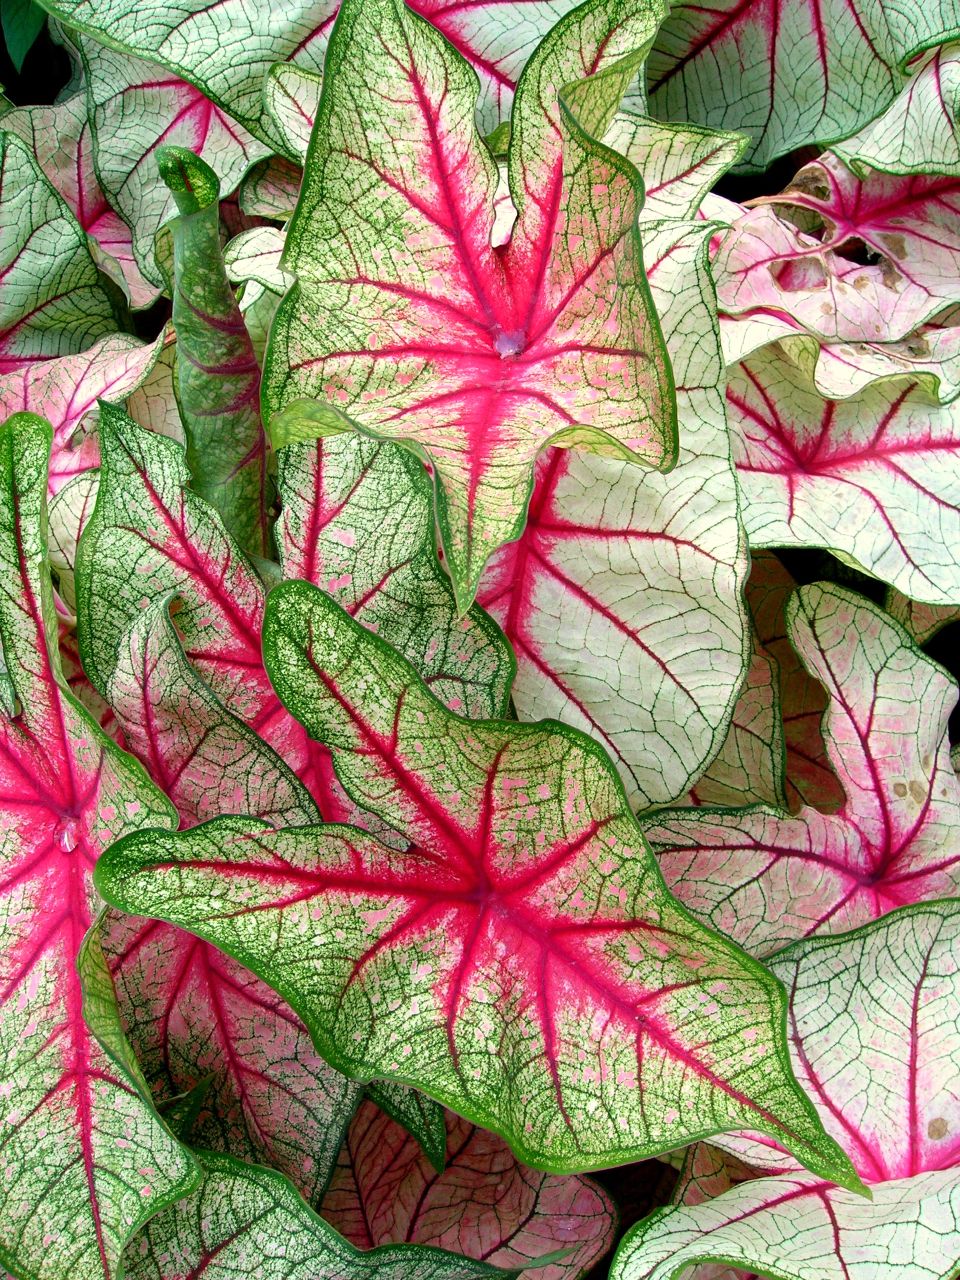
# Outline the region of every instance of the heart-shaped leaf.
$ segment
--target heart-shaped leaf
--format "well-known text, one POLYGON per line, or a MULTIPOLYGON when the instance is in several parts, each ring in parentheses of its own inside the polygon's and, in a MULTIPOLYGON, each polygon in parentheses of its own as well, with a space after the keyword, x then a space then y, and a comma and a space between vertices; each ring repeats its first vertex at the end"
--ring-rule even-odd
POLYGON ((38 362, 14 372, 0 374, 0 420, 21 411, 42 413, 51 424, 54 432, 49 472, 49 493, 55 494, 74 477, 97 467, 100 461, 97 437, 92 424, 96 417, 100 400, 123 401, 147 378, 165 342, 164 333, 152 344, 143 344, 126 335, 113 334, 101 339, 83 353, 38 362))
POLYGON ((954 1063, 960 1047, 960 1000, 956 956, 960 927, 960 903, 920 904, 839 939, 813 939, 789 948, 770 965, 791 992, 789 1034, 796 1068, 829 1129, 843 1142, 872 1192, 871 1202, 797 1172, 751 1180, 693 1206, 661 1210, 629 1232, 610 1270, 612 1280, 672 1280, 696 1262, 714 1259, 790 1280, 869 1280, 896 1273, 913 1280, 951 1280, 960 1264, 960 1108, 954 1063))
POLYGON ((679 388, 678 405, 684 426, 678 467, 666 477, 633 466, 568 450, 554 450, 541 464, 523 535, 495 558, 481 586, 480 600, 502 624, 518 655, 514 701, 522 717, 554 716, 596 735, 616 758, 632 806, 671 802, 686 792, 723 741, 746 663, 747 638, 741 593, 747 567, 722 399, 722 364, 716 332, 716 315, 706 258, 707 227, 704 223, 652 223, 645 231, 649 276, 679 388))
POLYGON ((331 41, 322 102, 312 139, 300 199, 287 236, 284 266, 299 278, 278 311, 265 364, 264 401, 270 430, 277 442, 351 429, 401 440, 433 466, 444 553, 462 610, 471 603, 486 558, 522 531, 537 456, 548 443, 582 447, 668 469, 676 458, 675 407, 666 355, 647 287, 637 226, 643 184, 633 166, 595 140, 604 133, 640 66, 661 14, 658 0, 590 0, 560 22, 534 54, 516 92, 508 164, 516 222, 508 245, 491 247, 498 168, 474 123, 478 79, 460 53, 398 0, 344 0, 331 41), (399 131, 407 142, 399 150, 391 140, 399 131), (345 202, 344 191, 364 193, 345 202))
POLYGON ((805 145, 845 137, 878 114, 894 98, 904 81, 903 70, 919 53, 960 32, 960 11, 955 0, 911 0, 895 5, 874 5, 865 0, 805 0, 801 3, 778 0, 716 0, 709 6, 687 3, 675 4, 662 28, 648 67, 648 88, 653 112, 664 119, 693 119, 712 128, 746 131, 754 142, 747 158, 752 168, 762 169, 778 156, 805 145))
POLYGON ((151 1220, 141 1237, 130 1246, 125 1257, 125 1280, 200 1280, 234 1280, 238 1277, 256 1276, 277 1280, 316 1280, 320 1277, 342 1280, 491 1280, 511 1274, 434 1248, 411 1245, 390 1246, 366 1252, 356 1249, 307 1206, 287 1180, 272 1170, 248 1165, 224 1155, 201 1153, 198 1158, 205 1175, 199 1192, 151 1220))
POLYGON ((353 1119, 320 1212, 350 1242, 364 1249, 391 1243, 431 1244, 511 1269, 532 1264, 524 1280, 578 1280, 612 1245, 616 1211, 604 1191, 594 1182, 575 1175, 561 1176, 541 1173, 519 1164, 501 1138, 446 1112, 448 1164, 438 1174, 410 1136, 369 1102, 364 1102, 353 1119), (538 1265, 540 1259, 561 1249, 564 1255, 555 1262, 538 1265))
POLYGON ((746 529, 752 546, 817 546, 835 551, 912 598, 933 604, 951 604, 960 598, 960 565, 953 550, 960 539, 960 409, 931 403, 922 386, 907 381, 879 382, 843 402, 821 399, 805 370, 778 346, 761 351, 729 373, 727 397, 746 529))
POLYGON ((0 223, 5 230, 0 247, 0 271, 4 283, 0 303, 0 373, 16 370, 33 363, 78 352, 118 327, 112 305, 101 284, 85 233, 62 197, 47 181, 27 146, 16 135, 0 133, 0 223))
POLYGON ((46 465, 51 435, 48 425, 29 414, 11 417, 0 431, 0 619, 5 682, 15 705, 0 717, 0 782, 4 811, 2 900, 4 1180, 0 1192, 0 1261, 35 1280, 107 1280, 116 1275, 124 1244, 146 1218, 196 1185, 194 1163, 161 1123, 119 1026, 112 986, 95 944, 82 944, 98 907, 90 876, 99 852, 114 838, 140 825, 173 826, 173 810, 135 762, 116 747, 63 685, 56 645, 56 622, 45 554, 46 465))
MULTIPOLYGON (((44 0, 44 7, 72 26, 89 32, 143 58, 154 59, 191 82, 232 117, 270 143, 281 141, 264 111, 263 90, 265 75, 274 63, 291 61, 309 72, 322 72, 329 34, 337 11, 337 0, 286 0, 282 7, 267 8, 237 0, 193 0, 188 14, 166 0, 99 0, 94 8, 85 0, 44 0)), ((427 18, 472 65, 481 85, 481 127, 487 133, 508 115, 514 88, 526 59, 555 22, 573 6, 576 0, 414 0, 410 8, 427 18)))
POLYGON ((268 556, 271 542, 269 513, 272 497, 266 443, 259 412, 260 369, 238 305, 226 275, 220 240, 219 180, 213 170, 195 153, 180 147, 164 146, 155 155, 162 179, 173 194, 180 214, 170 223, 173 249, 173 322, 176 334, 178 402, 185 431, 187 460, 194 490, 219 511, 228 530, 249 555, 268 556))
POLYGON ((264 628, 264 656, 277 691, 312 735, 330 745, 339 778, 352 799, 406 837, 411 847, 396 853, 349 826, 273 830, 243 819, 223 819, 168 838, 162 831, 117 844, 98 866, 98 885, 122 909, 164 918, 212 941, 262 976, 303 1015, 324 1057, 353 1076, 395 1078, 415 1085, 475 1122, 504 1135, 519 1158, 562 1172, 636 1159, 712 1131, 748 1126, 769 1132, 828 1177, 849 1177, 786 1071, 781 1046, 782 993, 761 968, 725 939, 695 925, 667 894, 608 758, 587 737, 563 726, 462 720, 436 700, 404 659, 310 584, 288 581, 271 592, 264 628))
POLYGON ((787 607, 788 634, 808 670, 822 682, 832 699, 822 727, 827 753, 847 797, 835 815, 804 807, 795 817, 771 807, 661 811, 642 823, 669 884, 691 909, 756 953, 765 954, 796 937, 851 928, 904 904, 955 893, 960 885, 960 787, 950 762, 947 720, 957 696, 956 685, 883 611, 841 587, 821 584, 800 588, 787 607))
MULTIPOLYGON (((266 154, 267 149, 191 84, 158 66, 119 52, 113 39, 111 48, 77 36, 83 60, 90 116, 94 137, 97 172, 108 199, 132 231, 134 255, 144 275, 156 285, 166 284, 154 256, 154 236, 162 224, 177 211, 173 196, 157 178, 155 151, 159 145, 178 145, 195 151, 218 174, 223 194, 232 192, 251 165, 266 154)), ((136 17, 142 29, 143 10, 136 17)))

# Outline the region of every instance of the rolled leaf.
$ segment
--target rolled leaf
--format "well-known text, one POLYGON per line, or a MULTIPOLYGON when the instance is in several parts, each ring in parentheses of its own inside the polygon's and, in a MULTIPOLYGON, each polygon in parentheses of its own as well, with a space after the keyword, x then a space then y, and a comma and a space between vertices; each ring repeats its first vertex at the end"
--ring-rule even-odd
POLYGON ((323 1217, 360 1249, 400 1242, 435 1245, 510 1269, 532 1264, 524 1280, 577 1280, 610 1248, 615 1224, 615 1209, 604 1191, 588 1178, 543 1174, 518 1164, 502 1139, 446 1112, 448 1163, 439 1173, 401 1127, 367 1101, 355 1115, 320 1210, 323 1217), (541 1265, 540 1259, 561 1250, 564 1256, 541 1265))
POLYGON ((677 801, 695 782, 724 739, 748 659, 745 613, 741 595, 747 564, 721 390, 723 374, 706 253, 708 224, 665 222, 650 225, 645 231, 650 281, 678 383, 678 408, 684 425, 678 466, 666 477, 630 465, 568 450, 554 450, 541 462, 523 536, 498 554, 483 580, 479 598, 503 626, 519 659, 513 698, 521 717, 553 716, 595 735, 614 756, 633 807, 677 801))
POLYGON ((123 1246, 148 1217, 196 1185, 195 1163, 160 1121, 121 1029, 110 979, 92 941, 83 942, 99 906, 91 882, 92 865, 110 840, 141 825, 174 826, 173 809, 133 760, 118 749, 64 685, 56 643, 56 621, 45 555, 46 464, 52 434, 48 425, 30 414, 11 417, 0 431, 0 621, 5 677, 14 705, 0 716, 0 790, 3 796, 4 825, 0 963, 3 971, 4 1178, 0 1195, 0 1259, 3 1265, 40 1280, 108 1280, 117 1275, 123 1246))
POLYGON ((265 662, 279 693, 313 736, 329 743, 340 780, 354 801, 404 835, 411 845, 399 853, 347 826, 272 830, 247 820, 224 819, 169 838, 160 832, 120 843, 100 862, 98 883, 109 900, 124 909, 170 920, 214 942, 267 980, 304 1018, 325 1058, 357 1078, 386 1077, 413 1084, 473 1121, 504 1135, 519 1158, 561 1172, 642 1158, 708 1132, 747 1126, 771 1133, 809 1164, 842 1181, 849 1176, 787 1072, 782 1050, 782 993, 765 972, 728 941, 697 926, 668 896, 608 758, 587 737, 562 726, 461 720, 433 697, 407 662, 310 584, 290 581, 272 591, 264 627, 265 662))
POLYGON ((956 893, 960 887, 960 788, 950 762, 947 720, 957 698, 956 684, 883 611, 841 587, 818 584, 799 589, 787 608, 788 634, 808 670, 824 684, 831 701, 822 726, 827 755, 847 797, 834 815, 804 807, 795 817, 768 805, 739 810, 706 809, 657 812, 642 824, 670 886, 697 915, 734 937, 754 953, 764 954, 800 936, 846 930, 907 903, 956 893))
POLYGON ((63 198, 48 182, 26 145, 16 135, 0 133, 0 224, 4 229, 0 254, 3 288, 0 303, 0 375, 53 357, 73 355, 118 327, 113 306, 102 286, 86 235, 63 198))
POLYGON ((185 148, 165 146, 156 153, 161 176, 174 195, 180 215, 171 222, 173 249, 173 321, 176 334, 178 399, 185 431, 187 460, 194 490, 219 511, 228 530, 247 553, 266 557, 270 549, 269 508, 272 498, 267 468, 267 448, 259 411, 260 369, 238 305, 226 276, 220 242, 219 179, 205 162, 185 148))
POLYGON ((643 184, 632 165, 599 143, 631 79, 637 74, 661 13, 657 0, 590 0, 557 25, 529 62, 515 99, 508 165, 511 194, 519 215, 508 245, 491 247, 498 168, 473 121, 479 83, 458 51, 398 0, 345 0, 332 35, 320 108, 283 262, 299 279, 279 309, 265 363, 264 406, 275 443, 351 429, 402 441, 433 467, 443 549, 462 611, 470 605, 486 558, 522 531, 537 456, 548 443, 586 448, 668 470, 676 457, 675 406, 667 358, 646 283, 637 226, 643 184))
POLYGON ((954 1064, 960 1045, 960 997, 955 960, 960 920, 957 902, 918 905, 839 939, 814 939, 787 949, 771 966, 791 992, 790 1036, 798 1071, 829 1128, 843 1142, 871 1190, 870 1202, 796 1172, 744 1182, 711 1200, 657 1212, 626 1235, 611 1269, 612 1280, 673 1280, 694 1263, 714 1259, 791 1280, 870 1280, 898 1273, 913 1280, 950 1280, 960 1263, 960 1175, 956 1167, 960 1120, 954 1064))
POLYGON ((240 1276, 256 1276, 266 1280, 416 1280, 494 1280, 509 1273, 435 1249, 411 1245, 391 1246, 367 1252, 357 1250, 307 1207, 288 1181, 276 1172, 209 1152, 198 1156, 206 1177, 198 1193, 151 1220, 142 1236, 126 1251, 124 1280, 167 1280, 171 1275, 188 1280, 233 1280, 240 1276))

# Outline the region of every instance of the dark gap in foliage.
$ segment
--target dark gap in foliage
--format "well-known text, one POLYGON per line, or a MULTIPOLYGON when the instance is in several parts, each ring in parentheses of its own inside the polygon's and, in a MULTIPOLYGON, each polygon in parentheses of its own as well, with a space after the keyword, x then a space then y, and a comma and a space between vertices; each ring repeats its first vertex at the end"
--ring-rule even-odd
POLYGON ((162 295, 149 308, 131 313, 131 319, 133 330, 137 337, 146 342, 154 341, 172 315, 172 305, 170 299, 162 295))
POLYGON ((613 1250, 603 1258, 584 1276, 582 1280, 607 1280, 612 1255, 620 1241, 629 1229, 656 1209, 669 1203, 679 1175, 671 1166, 659 1160, 652 1159, 642 1162, 599 1171, 589 1175, 593 1180, 602 1185, 615 1202, 618 1215, 617 1231, 613 1250))
POLYGON ((855 591, 877 604, 883 606, 886 594, 886 586, 878 580, 844 563, 827 551, 813 548, 776 548, 775 553, 783 565, 800 586, 815 582, 829 581, 855 591))
MULTIPOLYGON (((924 652, 950 672, 954 679, 960 682, 960 620, 941 628, 923 647, 924 652)), ((949 738, 952 746, 960 742, 960 704, 952 712, 949 722, 949 738)))
POLYGON ((46 25, 25 58, 22 73, 17 73, 4 43, 0 41, 0 82, 3 86, 5 96, 17 106, 49 104, 54 102, 71 77, 71 62, 66 50, 52 40, 46 25))
POLYGON ((859 238, 850 238, 839 246, 831 246, 833 253, 838 257, 857 265, 870 266, 876 265, 881 259, 881 255, 859 238))
POLYGON ((779 194, 794 178, 798 170, 804 165, 816 159, 820 153, 817 147, 804 147, 778 159, 761 173, 726 173, 713 187, 714 193, 738 203, 764 196, 779 194))

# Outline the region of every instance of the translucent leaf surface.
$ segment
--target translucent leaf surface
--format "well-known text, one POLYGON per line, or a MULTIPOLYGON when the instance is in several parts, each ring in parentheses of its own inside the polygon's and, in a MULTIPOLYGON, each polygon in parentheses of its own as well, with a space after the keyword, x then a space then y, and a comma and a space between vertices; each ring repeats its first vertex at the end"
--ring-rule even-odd
POLYGON ((707 230, 702 223, 652 224, 645 232, 649 276, 679 388, 676 397, 683 427, 679 465, 666 477, 630 465, 567 450, 553 450, 541 463, 524 533, 494 559, 481 585, 480 600, 502 624, 518 655, 514 700, 522 717, 555 716, 596 736, 615 757, 633 806, 669 802, 683 796, 723 741, 744 671, 748 641, 740 593, 747 569, 722 399, 722 369, 706 255, 707 230))
POLYGON ((382 1076, 414 1084, 475 1122, 505 1135, 519 1158, 561 1171, 628 1161, 712 1131, 748 1126, 774 1134, 807 1162, 842 1180, 847 1176, 785 1069, 781 1045, 782 994, 762 970, 725 939, 698 927, 668 896, 608 759, 588 738, 561 726, 461 720, 430 695, 410 665, 314 587, 290 581, 272 591, 264 629, 265 660, 280 694, 314 736, 328 742, 346 792, 412 842, 397 853, 351 827, 271 829, 240 819, 224 819, 169 838, 162 833, 120 843, 100 862, 98 884, 116 906, 170 920, 213 941, 270 982, 302 1014, 326 1059, 359 1078, 382 1076))
POLYGON ((200 1280, 243 1280, 254 1275, 267 1280, 480 1280, 504 1275, 502 1271, 437 1250, 415 1246, 392 1246, 365 1253, 354 1248, 308 1208, 288 1181, 272 1170, 245 1164, 226 1156, 205 1153, 199 1157, 206 1176, 198 1193, 154 1218, 126 1254, 125 1280, 200 1280))
POLYGON ((873 1194, 870 1201, 793 1172, 746 1182, 700 1204, 658 1211, 625 1238, 611 1271, 612 1280, 665 1280, 682 1275, 692 1262, 716 1258, 788 1280, 870 1280, 895 1273, 909 1280, 950 1280, 960 1262, 960 1175, 956 1169, 960 1108, 954 1064, 960 1041, 960 989, 957 978, 958 905, 954 902, 914 906, 843 938, 811 940, 785 950, 771 965, 791 993, 790 1037, 797 1070, 830 1130, 844 1143, 873 1194))
POLYGON ((668 469, 676 456, 674 403, 668 363, 647 288, 636 224, 643 186, 633 166, 598 143, 641 63, 662 12, 656 0, 592 0, 556 26, 529 63, 514 103, 509 160, 510 189, 518 214, 509 245, 491 248, 498 167, 474 125, 477 77, 459 53, 397 0, 346 0, 332 38, 321 109, 310 147, 300 199, 289 230, 283 264, 299 278, 278 311, 265 364, 264 405, 277 442, 351 429, 403 441, 433 467, 444 552, 461 608, 469 606, 488 555, 521 532, 537 456, 548 443, 582 447, 668 469))
POLYGON ((0 432, 0 629, 6 678, 16 704, 0 717, 0 789, 3 806, 3 875, 0 884, 4 1157, 5 1174, 0 1195, 0 1262, 36 1280, 105 1280, 116 1275, 124 1243, 151 1213, 187 1192, 195 1182, 194 1164, 157 1117, 119 1025, 110 978, 85 937, 98 908, 90 873, 99 853, 114 838, 140 825, 172 826, 173 810, 135 762, 116 747, 64 686, 56 644, 57 631, 45 554, 44 507, 50 427, 31 415, 10 418, 0 432), (77 956, 86 975, 82 990, 77 956))
POLYGON ((805 371, 780 348, 768 348, 730 372, 727 397, 746 529, 752 546, 817 546, 834 550, 914 599, 935 604, 950 604, 960 598, 960 565, 954 551, 960 537, 960 413, 956 405, 933 405, 922 387, 906 382, 880 382, 841 402, 821 399, 805 371))
POLYGON ((642 823, 669 884, 689 907, 756 953, 765 954, 796 937, 851 928, 904 904, 956 892, 960 879, 960 789, 950 763, 947 719, 957 697, 956 685, 883 611, 842 588, 823 583, 801 588, 787 607, 789 636, 809 671, 823 683, 831 700, 822 728, 828 756, 847 797, 835 815, 805 807, 794 817, 774 808, 661 811, 642 823))
POLYGON ((352 1122, 320 1213, 353 1244, 366 1249, 382 1244, 407 1242, 433 1245, 510 1269, 532 1262, 535 1266, 523 1274, 526 1280, 577 1280, 610 1248, 616 1216, 607 1194, 595 1183, 580 1176, 543 1174, 519 1164, 501 1138, 446 1112, 448 1164, 438 1174, 411 1137, 369 1102, 362 1104, 352 1122), (560 1260, 538 1267, 538 1259, 564 1249, 560 1260))

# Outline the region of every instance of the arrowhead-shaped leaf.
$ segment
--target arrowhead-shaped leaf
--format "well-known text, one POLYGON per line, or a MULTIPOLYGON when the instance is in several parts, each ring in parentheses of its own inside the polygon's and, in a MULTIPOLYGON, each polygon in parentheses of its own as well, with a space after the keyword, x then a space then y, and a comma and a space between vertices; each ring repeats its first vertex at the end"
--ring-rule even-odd
POLYGON ((944 407, 932 402, 922 387, 908 381, 878 382, 844 401, 824 400, 816 391, 806 369, 779 346, 763 350, 730 372, 727 395, 745 523, 751 546, 817 546, 836 551, 917 601, 950 605, 960 598, 960 565, 953 550, 960 540, 960 410, 955 403, 944 407))
POLYGON ((525 1280, 578 1280, 612 1245, 616 1211, 603 1189, 585 1177, 544 1174, 519 1164, 501 1138, 446 1112, 448 1164, 439 1174, 407 1133, 369 1102, 364 1102, 353 1119, 320 1212, 347 1239, 360 1248, 403 1242, 434 1245, 511 1269, 533 1264, 525 1280), (563 1249, 565 1255, 555 1262, 537 1266, 539 1259, 563 1249))
POLYGON ((155 1217, 126 1253, 125 1280, 229 1280, 256 1276, 271 1280, 439 1280, 493 1280, 506 1274, 490 1266, 427 1247, 403 1245, 362 1252, 350 1244, 307 1206, 287 1180, 272 1170, 244 1164, 227 1156, 204 1153, 198 1157, 206 1176, 198 1193, 155 1217))
POLYGON ((411 841, 401 853, 348 826, 270 830, 243 819, 224 819, 169 838, 162 831, 120 843, 98 865, 99 885, 115 906, 172 921, 212 941, 262 976, 302 1014, 325 1058, 359 1078, 382 1076, 414 1084, 475 1122, 503 1134, 520 1158, 562 1172, 636 1159, 709 1132, 747 1126, 770 1133, 829 1177, 848 1177, 786 1072, 781 1039, 782 991, 728 940, 697 926, 668 896, 608 758, 587 737, 562 726, 462 720, 432 697, 409 664, 314 587, 292 581, 273 589, 264 626, 265 659, 278 692, 312 734, 330 745, 339 777, 349 795, 411 841))
POLYGON ((0 224, 4 229, 0 251, 3 288, 0 303, 0 374, 43 360, 77 353, 117 327, 113 307, 101 284, 85 233, 62 197, 48 182, 26 145, 16 135, 0 133, 0 224))
MULTIPOLYGON (((134 255, 145 276, 157 286, 165 283, 154 257, 154 236, 161 225, 177 211, 172 195, 157 178, 155 149, 160 145, 177 145, 196 151, 218 175, 224 195, 232 192, 251 165, 266 154, 266 148, 192 85, 157 66, 117 51, 111 32, 111 48, 78 36, 87 82, 88 106, 94 135, 97 172, 108 199, 132 231, 134 255)), ((141 8, 136 19, 143 26, 143 12, 141 8)))
MULTIPOLYGON (((167 0, 99 0, 95 7, 83 0, 44 0, 44 7, 70 24, 135 54, 161 63, 192 83, 232 117, 272 144, 279 140, 269 115, 264 119, 263 87, 265 75, 274 63, 291 61, 308 72, 322 72, 329 34, 338 9, 337 0, 286 0, 281 8, 250 5, 241 0, 192 0, 188 14, 167 0)), ((481 127, 487 133, 508 115, 514 87, 526 60, 556 21, 574 6, 575 0, 434 0, 414 0, 410 8, 427 18, 470 63, 479 79, 481 127)))
POLYGON ((22 138, 27 144, 45 175, 60 193, 91 241, 94 257, 100 267, 124 289, 134 308, 148 307, 160 292, 141 273, 134 258, 130 230, 110 205, 100 185, 94 165, 93 138, 87 114, 85 94, 79 93, 54 106, 35 106, 5 113, 2 127, 22 138))
POLYGON ((558 449, 541 462, 524 534, 495 558, 481 586, 480 600, 502 624, 518 655, 514 701, 522 717, 554 716, 596 735, 615 757, 632 806, 671 802, 684 795, 723 740, 746 664, 747 635, 741 593, 747 567, 722 397, 722 367, 706 253, 707 225, 670 222, 651 225, 645 233, 649 275, 678 383, 678 406, 684 426, 679 464, 669 477, 642 471, 632 465, 558 449))
POLYGON ((140 825, 172 826, 173 810, 136 763, 117 748, 65 688, 60 671, 52 593, 45 563, 44 504, 50 428, 39 419, 27 415, 11 418, 0 431, 0 620, 5 678, 16 705, 0 717, 0 784, 4 808, 3 876, 0 882, 4 1161, 5 1174, 0 1195, 0 1261, 34 1280, 107 1280, 116 1275, 124 1244, 147 1217, 194 1186, 194 1166, 149 1105, 147 1090, 121 1032, 110 981, 93 943, 82 944, 98 907, 90 873, 100 851, 116 837, 140 825))
POLYGON ((708 6, 688 3, 675 4, 662 28, 649 63, 647 79, 652 111, 663 119, 693 119, 712 128, 744 131, 754 140, 748 158, 752 167, 762 169, 778 156, 805 145, 845 137, 878 114, 894 97, 904 82, 903 70, 919 53, 960 32, 960 9, 954 0, 875 5, 866 0, 793 0, 717 0, 708 6))
POLYGON ((899 1274, 906 1280, 951 1280, 960 1264, 960 1100, 957 1093, 955 1063, 960 1047, 960 995, 956 959, 960 925, 960 904, 953 902, 915 906, 842 938, 810 940, 787 949, 771 966, 791 992, 789 1033, 796 1068, 829 1129, 843 1142, 872 1192, 871 1202, 799 1173, 743 1182, 712 1200, 657 1212, 627 1235, 610 1270, 612 1280, 673 1280, 695 1262, 716 1259, 789 1280, 870 1280, 899 1274))
POLYGON ((164 146, 155 153, 161 176, 175 198, 180 213, 170 224, 173 248, 173 322, 176 334, 178 401, 185 431, 187 460, 192 479, 192 488, 219 511, 229 532, 249 555, 268 556, 271 542, 268 510, 272 499, 267 467, 267 448, 259 411, 260 369, 238 305, 226 275, 220 240, 219 180, 213 170, 193 152, 180 147, 164 146))
POLYGON ((100 340, 80 354, 38 362, 15 372, 0 374, 0 420, 21 411, 41 414, 52 424, 54 435, 49 471, 49 491, 54 495, 73 477, 99 466, 99 451, 94 424, 98 400, 123 401, 147 378, 163 346, 165 335, 161 334, 153 344, 143 344, 123 334, 114 334, 100 340))
POLYGON ((631 164, 598 143, 641 63, 661 13, 658 0, 591 0, 559 23, 528 64, 514 103, 509 160, 510 191, 519 214, 508 245, 491 247, 498 168, 473 121, 478 79, 462 55, 398 0, 345 0, 332 37, 321 106, 310 147, 300 200, 289 229, 283 265, 299 277, 277 314, 265 365, 264 405, 277 442, 350 429, 401 440, 433 466, 443 548, 462 610, 469 605, 488 555, 521 533, 537 456, 548 443, 583 447, 667 469, 675 459, 675 409, 669 366, 647 287, 637 227, 643 184, 631 164))
POLYGON ((787 609, 790 638, 809 671, 821 681, 832 699, 822 727, 828 755, 847 797, 835 815, 804 807, 795 817, 771 807, 661 811, 642 823, 669 884, 691 909, 756 953, 765 954, 796 937, 851 928, 904 904, 955 893, 960 885, 960 788, 950 762, 947 719, 957 697, 956 685, 882 610, 840 587, 819 584, 799 589, 787 609))

